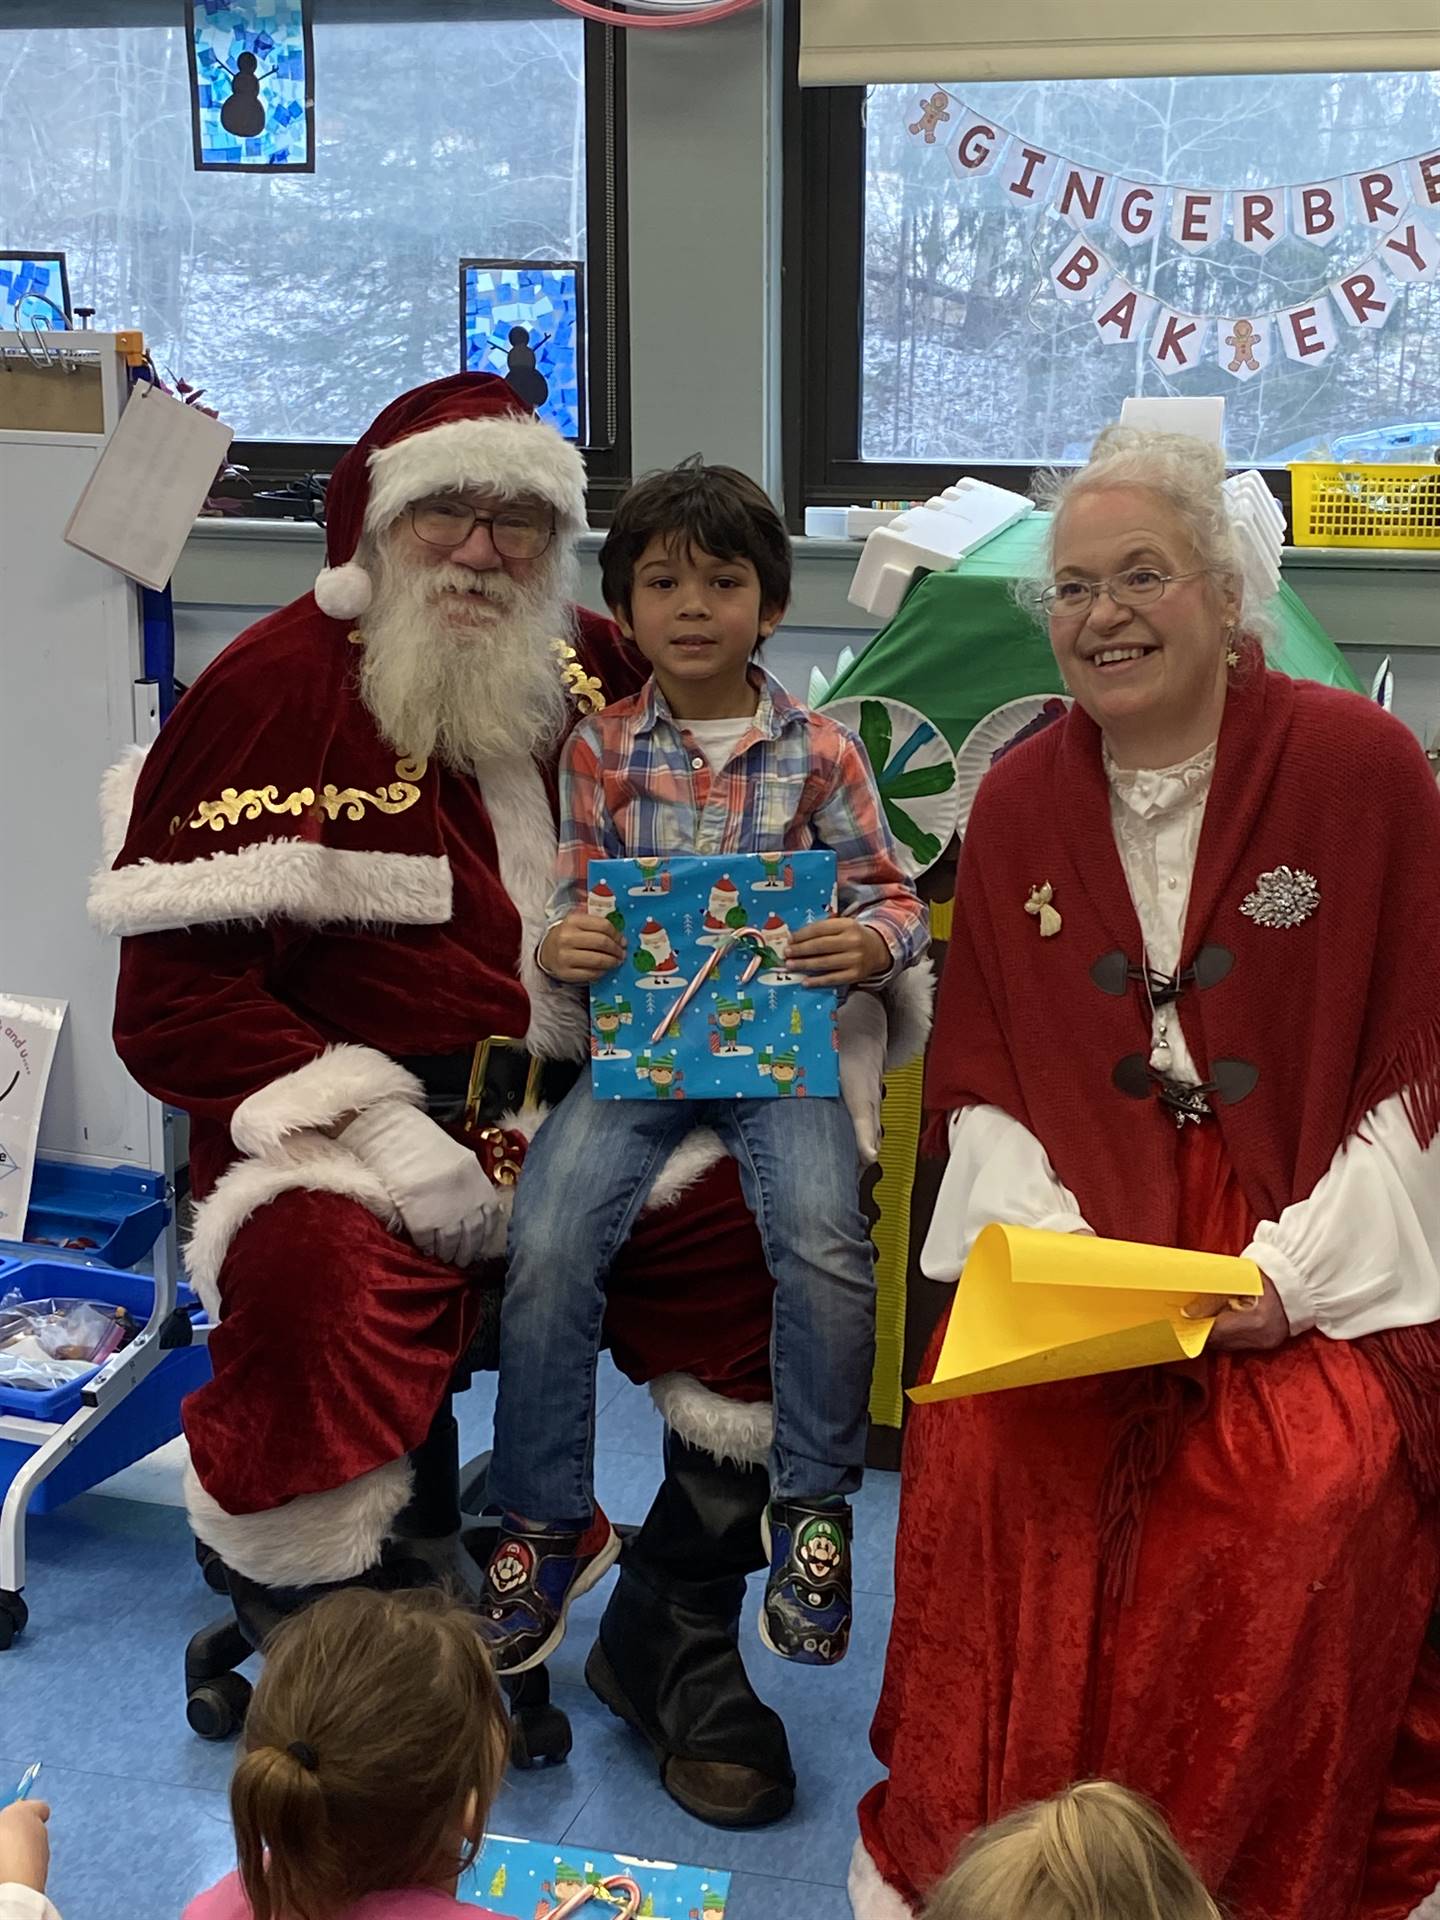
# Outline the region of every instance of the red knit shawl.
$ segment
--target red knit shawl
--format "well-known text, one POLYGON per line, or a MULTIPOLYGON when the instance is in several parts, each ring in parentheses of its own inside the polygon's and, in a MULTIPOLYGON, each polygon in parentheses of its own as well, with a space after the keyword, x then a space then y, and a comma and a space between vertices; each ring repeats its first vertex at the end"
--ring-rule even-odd
MULTIPOLYGON (((1255 1089, 1238 1104, 1214 1103, 1226 1150, 1255 1216, 1269 1220, 1309 1194, 1369 1110, 1398 1092, 1422 1145, 1440 1131, 1440 794, 1420 746, 1402 724, 1359 696, 1293 680, 1255 664, 1232 688, 1227 701, 1189 901, 1181 964, 1188 969, 1202 945, 1219 945, 1235 956, 1227 979, 1181 995, 1178 1017, 1202 1078, 1223 1057, 1258 1067, 1255 1089), (1319 905, 1299 926, 1259 925, 1241 911, 1263 876, 1283 866, 1306 871, 1318 883, 1319 905)), ((1139 966, 1143 941, 1114 837, 1100 731, 1080 707, 1007 755, 983 781, 962 847, 951 942, 940 992, 927 1081, 927 1105, 936 1116, 977 1103, 999 1106, 1035 1134, 1092 1227, 1101 1235, 1173 1245, 1179 1211, 1174 1118, 1156 1101, 1130 1098, 1111 1083, 1121 1057, 1150 1051, 1152 1016, 1140 990, 1110 998, 1091 981, 1091 964, 1118 949, 1139 966), (1049 881, 1063 927, 1049 939, 1025 908, 1032 887, 1049 881)))

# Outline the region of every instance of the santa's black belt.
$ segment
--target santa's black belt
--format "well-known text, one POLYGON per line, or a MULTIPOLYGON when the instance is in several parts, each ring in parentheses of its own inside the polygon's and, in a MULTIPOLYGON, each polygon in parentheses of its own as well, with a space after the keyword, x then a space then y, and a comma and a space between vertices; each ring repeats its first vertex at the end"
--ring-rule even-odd
POLYGON ((398 1064, 417 1076, 424 1087, 426 1111, 446 1126, 461 1124, 470 1130, 494 1126, 504 1115, 538 1104, 553 1106, 570 1090, 581 1070, 575 1063, 542 1060, 528 1052, 523 1041, 503 1036, 491 1036, 468 1049, 438 1055, 396 1056, 398 1064))

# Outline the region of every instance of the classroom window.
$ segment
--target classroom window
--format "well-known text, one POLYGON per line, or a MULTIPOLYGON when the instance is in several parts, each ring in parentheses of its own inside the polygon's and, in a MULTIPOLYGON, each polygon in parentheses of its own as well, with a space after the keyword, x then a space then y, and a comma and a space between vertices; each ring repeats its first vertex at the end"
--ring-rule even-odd
POLYGON ((434 9, 318 3, 315 10, 316 170, 268 177, 193 170, 188 70, 180 7, 115 3, 82 10, 103 24, 0 30, 0 172, 6 183, 1 243, 65 251, 73 304, 94 307, 97 327, 139 326, 160 369, 202 388, 260 468, 322 466, 401 390, 460 368, 460 260, 481 258, 583 263, 586 300, 588 447, 622 470, 626 428, 621 376, 623 206, 617 180, 618 38, 544 5, 434 9))
MULTIPOLYGON (((1219 317, 1288 308, 1363 266, 1376 247, 1376 233, 1351 216, 1328 249, 1287 234, 1263 253, 1240 245, 1227 220, 1215 245, 1187 251, 1163 229, 1130 246, 1104 220, 1083 229, 1122 274, 1175 309, 1210 316, 1209 348, 1198 365, 1180 372, 1155 366, 1144 335, 1131 346, 1102 344, 1091 304, 1065 305, 1052 290, 1050 268, 1077 231, 1054 212, 1023 208, 1007 197, 998 167, 979 178, 958 178, 944 146, 967 109, 1070 161, 1139 183, 1232 187, 1325 181, 1434 149, 1440 127, 1440 72, 955 84, 934 145, 913 133, 929 85, 812 91, 792 104, 805 130, 799 146, 804 179, 793 227, 825 238, 797 243, 807 287, 797 323, 806 350, 791 363, 805 392, 801 448, 791 465, 808 500, 919 492, 930 475, 1079 460, 1128 394, 1224 394, 1228 458, 1262 466, 1311 456, 1385 459, 1397 444, 1440 445, 1440 277, 1409 285, 1382 328, 1338 327, 1338 342, 1319 368, 1276 356, 1260 378, 1236 381, 1218 364, 1219 317), (828 369, 828 385, 805 373, 817 360, 828 369)), ((1439 209, 1414 209, 1433 234, 1439 209)))

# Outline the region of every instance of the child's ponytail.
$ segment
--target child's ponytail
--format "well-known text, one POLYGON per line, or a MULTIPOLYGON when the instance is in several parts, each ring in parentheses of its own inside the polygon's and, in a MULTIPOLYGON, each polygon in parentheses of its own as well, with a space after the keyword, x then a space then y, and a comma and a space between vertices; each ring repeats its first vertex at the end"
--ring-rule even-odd
POLYGON ((231 1785, 231 1810, 236 1839, 238 1872, 254 1920, 324 1920, 335 1890, 345 1879, 342 1864, 336 1860, 318 1768, 306 1765, 313 1753, 296 1743, 284 1749, 269 1745, 251 1749, 239 1761, 231 1785))
POLYGON ((508 1718, 472 1613, 438 1592, 384 1593, 359 1588, 338 1591, 281 1625, 266 1644, 264 1671, 251 1703, 231 1792, 239 1876, 255 1920, 331 1920, 368 1895, 417 1887, 447 1889, 474 1859, 486 1816, 500 1784, 508 1752, 508 1718))

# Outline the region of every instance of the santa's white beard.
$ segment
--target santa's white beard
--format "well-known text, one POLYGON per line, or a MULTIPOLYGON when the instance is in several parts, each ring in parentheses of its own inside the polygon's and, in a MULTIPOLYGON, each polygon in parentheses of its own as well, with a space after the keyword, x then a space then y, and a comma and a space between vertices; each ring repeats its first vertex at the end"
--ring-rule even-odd
POLYGON ((373 600, 361 624, 360 694, 387 740, 401 753, 471 771, 496 760, 542 751, 559 737, 566 715, 565 692, 553 643, 568 632, 565 559, 552 557, 524 584, 501 572, 478 574, 459 566, 421 567, 408 564, 381 548, 365 557, 374 583, 373 600))

